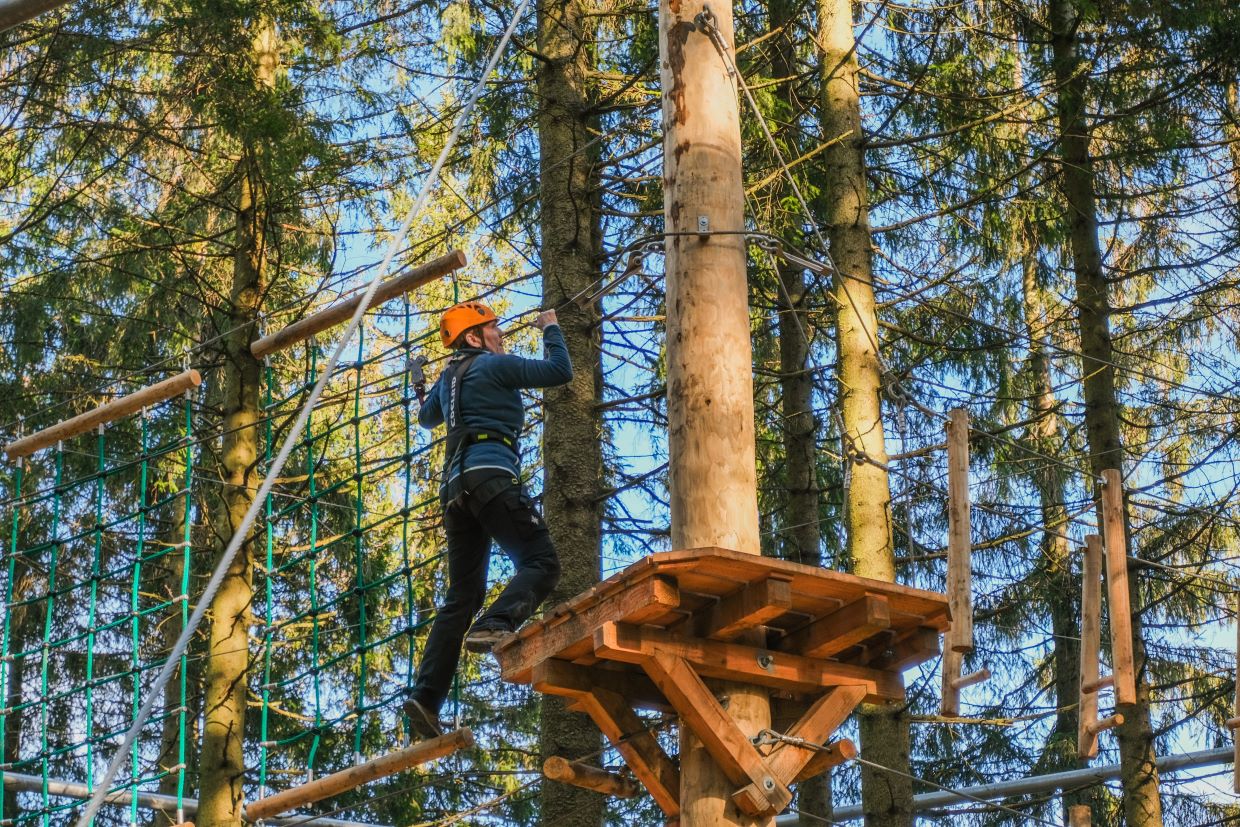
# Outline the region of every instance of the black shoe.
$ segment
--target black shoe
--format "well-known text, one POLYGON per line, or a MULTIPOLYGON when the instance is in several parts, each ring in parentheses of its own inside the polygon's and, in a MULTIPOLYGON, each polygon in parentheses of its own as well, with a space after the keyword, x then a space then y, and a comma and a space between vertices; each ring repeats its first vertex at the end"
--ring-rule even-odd
POLYGON ((497 627, 474 627, 468 633, 463 644, 468 651, 476 653, 490 653, 499 641, 510 634, 509 630, 497 627))
POLYGON ((404 702, 402 709, 409 722, 411 734, 415 739, 423 741, 442 736, 443 732, 437 715, 414 698, 404 702))

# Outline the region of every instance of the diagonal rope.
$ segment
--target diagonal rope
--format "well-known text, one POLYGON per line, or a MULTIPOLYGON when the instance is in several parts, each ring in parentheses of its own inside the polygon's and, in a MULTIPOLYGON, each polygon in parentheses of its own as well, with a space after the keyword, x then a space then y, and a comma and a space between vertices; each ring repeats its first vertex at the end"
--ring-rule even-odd
POLYGON ((102 778, 96 783, 91 800, 77 823, 77 827, 89 827, 126 756, 176 667, 192 636, 205 615, 229 568, 265 503, 268 495, 305 428, 311 412, 372 301, 380 283, 388 273, 392 262, 413 223, 431 196, 443 167, 515 30, 531 0, 521 0, 478 80, 403 223, 389 244, 382 263, 370 280, 368 287, 320 376, 309 394, 241 522, 220 559, 189 620, 149 692, 148 698, 109 764, 102 778))

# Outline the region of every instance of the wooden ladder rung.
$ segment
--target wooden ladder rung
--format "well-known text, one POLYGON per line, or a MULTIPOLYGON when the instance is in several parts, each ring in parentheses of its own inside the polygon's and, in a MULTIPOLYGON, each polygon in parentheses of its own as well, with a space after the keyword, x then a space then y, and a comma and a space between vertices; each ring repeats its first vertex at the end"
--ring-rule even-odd
POLYGON ((462 728, 430 740, 417 743, 403 749, 360 764, 293 788, 258 800, 246 806, 244 815, 247 821, 256 822, 322 799, 331 797, 375 780, 395 774, 472 746, 474 741, 471 729, 462 728))

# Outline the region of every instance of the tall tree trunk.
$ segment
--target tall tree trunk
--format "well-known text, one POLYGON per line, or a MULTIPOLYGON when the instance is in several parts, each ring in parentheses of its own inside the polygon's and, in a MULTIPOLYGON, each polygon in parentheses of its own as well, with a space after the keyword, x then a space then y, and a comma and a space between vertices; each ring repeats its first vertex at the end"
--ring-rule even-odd
POLYGON ((1231 175, 1233 183, 1233 195, 1235 211, 1236 231, 1240 235, 1240 84, 1233 75, 1226 82, 1224 88, 1224 122, 1223 133, 1228 142, 1228 148, 1232 164, 1231 175))
MULTIPOLYGON (((1055 75, 1059 90, 1057 106, 1062 157, 1061 181, 1069 213, 1071 245, 1079 319, 1086 429, 1095 479, 1107 468, 1123 469, 1124 453, 1109 324, 1111 309, 1098 234, 1094 176, 1089 147, 1089 133, 1085 112, 1085 64, 1078 54, 1076 36, 1079 18, 1072 0, 1052 0, 1050 7, 1055 75)), ((1129 570, 1129 589, 1134 610, 1132 622, 1134 658, 1138 680, 1136 704, 1117 705, 1117 711, 1124 715, 1125 723, 1117 729, 1120 751, 1126 827, 1150 827, 1163 824, 1149 706, 1149 686, 1145 678, 1146 661, 1142 630, 1137 570, 1129 570)), ((1125 499, 1124 512, 1127 523, 1128 506, 1125 499)))
MULTIPOLYGON (((591 51, 589 0, 541 0, 538 7, 539 51, 543 57, 538 76, 541 203, 541 255, 544 308, 557 308, 575 371, 571 384, 545 391, 543 439, 545 467, 543 501, 546 521, 561 557, 563 577, 548 601, 555 604, 586 590, 599 579, 602 473, 600 396, 602 384, 597 308, 568 302, 596 281, 601 242, 599 222, 596 152, 588 148, 593 117, 587 83, 591 51)), ((602 746, 600 733, 586 715, 567 711, 562 698, 542 697, 539 742, 541 757, 593 758, 602 746)), ((553 782, 542 783, 540 823, 568 827, 597 827, 602 822, 604 798, 589 790, 553 782)))
MULTIPOLYGON (((21 754, 21 745, 25 714, 19 707, 26 698, 23 694, 26 671, 26 657, 15 657, 0 666, 8 670, 4 702, 7 713, 4 717, 4 751, 2 759, 6 765, 14 765, 21 754)), ((9 654, 24 652, 33 637, 30 626, 35 617, 30 605, 21 605, 12 609, 9 619, 9 654)), ((27 600, 35 587, 25 556, 15 552, 16 556, 14 563, 11 599, 15 604, 27 600)), ((3 791, 3 817, 11 822, 21 814, 16 791, 6 787, 3 791)))
MULTIPOLYGON (((827 228, 833 260, 839 271, 833 285, 837 314, 839 400, 845 439, 872 461, 853 463, 845 507, 848 555, 855 574, 886 581, 895 581, 890 492, 881 408, 882 378, 875 297, 873 290, 867 184, 860 117, 860 97, 851 0, 819 0, 821 60, 824 73, 820 117, 824 139, 842 139, 824 152, 823 196, 818 209, 827 228)), ((873 827, 904 827, 912 824, 912 784, 905 775, 910 771, 909 722, 904 704, 865 704, 860 707, 860 737, 863 757, 896 773, 862 766, 862 798, 867 824, 873 827)))
MULTIPOLYGON (((780 263, 776 273, 779 280, 778 321, 785 501, 783 528, 779 552, 782 558, 811 565, 821 565, 821 531, 819 521, 819 490, 817 478, 817 422, 813 412, 814 373, 810 372, 811 346, 809 315, 805 307, 807 284, 804 269, 780 263)), ((801 110, 795 87, 796 65, 795 48, 790 32, 798 4, 787 0, 770 0, 768 7, 768 32, 772 36, 770 73, 777 84, 775 93, 783 108, 776 120, 775 137, 789 158, 798 154, 794 131, 789 127, 801 110)), ((830 819, 832 810, 831 775, 829 771, 799 784, 797 800, 801 823, 807 826, 830 819)))
MULTIPOLYGON (((221 472, 224 483, 217 514, 212 516, 220 553, 237 531, 259 485, 261 364, 248 349, 255 334, 264 289, 266 202, 258 149, 247 145, 240 161, 233 269, 226 337, 224 341, 221 472)), ((195 823, 202 827, 240 827, 243 797, 245 713, 249 653, 248 634, 252 618, 253 582, 253 537, 247 537, 228 569, 211 607, 208 657, 204 679, 204 728, 201 754, 199 810, 195 823)), ((254 41, 256 84, 274 87, 278 58, 275 27, 270 21, 262 21, 254 41)))
MULTIPOLYGON (((1068 524, 1064 476, 1059 465, 1036 456, 1029 460, 1034 470, 1030 478, 1038 494, 1041 524, 1044 528, 1037 567, 1038 593, 1045 595, 1053 633, 1053 664, 1057 715, 1045 749, 1037 765, 1037 772, 1048 773, 1083 767, 1086 763, 1077 757, 1080 637, 1080 587, 1071 565, 1071 546, 1064 534, 1068 524)), ((1057 411, 1047 350, 1046 307, 1037 280, 1036 231, 1028 221, 1025 226, 1025 253, 1023 260, 1023 314, 1030 350, 1028 369, 1032 380, 1029 443, 1039 455, 1054 456, 1066 439, 1057 411)), ((1067 791, 1062 798, 1066 823, 1068 807, 1092 800, 1091 790, 1067 791)))

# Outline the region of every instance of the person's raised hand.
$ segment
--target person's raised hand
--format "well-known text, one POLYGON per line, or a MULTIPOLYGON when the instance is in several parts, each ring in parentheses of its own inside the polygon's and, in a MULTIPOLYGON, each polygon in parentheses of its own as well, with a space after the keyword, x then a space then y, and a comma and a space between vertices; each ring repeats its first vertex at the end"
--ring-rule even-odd
POLYGON ((556 311, 553 309, 541 311, 532 324, 540 330, 545 330, 546 326, 558 324, 556 311))

